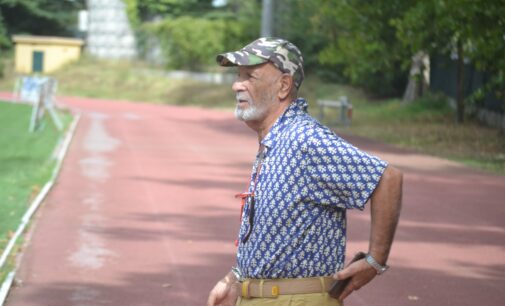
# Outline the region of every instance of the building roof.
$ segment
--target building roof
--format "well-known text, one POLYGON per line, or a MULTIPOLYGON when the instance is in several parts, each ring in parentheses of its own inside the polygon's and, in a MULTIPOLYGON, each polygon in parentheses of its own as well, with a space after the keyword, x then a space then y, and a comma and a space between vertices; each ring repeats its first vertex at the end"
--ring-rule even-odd
POLYGON ((41 36, 17 35, 13 35, 12 38, 15 43, 36 44, 64 45, 81 46, 85 43, 82 39, 69 38, 63 37, 41 36))

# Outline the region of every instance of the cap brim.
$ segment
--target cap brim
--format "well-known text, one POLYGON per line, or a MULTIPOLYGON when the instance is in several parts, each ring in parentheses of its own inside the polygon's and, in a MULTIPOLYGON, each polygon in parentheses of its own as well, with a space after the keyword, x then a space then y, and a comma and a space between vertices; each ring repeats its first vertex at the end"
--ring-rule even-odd
POLYGON ((245 51, 237 51, 233 52, 230 52, 217 55, 216 60, 217 63, 222 66, 252 66, 264 63, 268 61, 268 59, 263 58, 245 51))

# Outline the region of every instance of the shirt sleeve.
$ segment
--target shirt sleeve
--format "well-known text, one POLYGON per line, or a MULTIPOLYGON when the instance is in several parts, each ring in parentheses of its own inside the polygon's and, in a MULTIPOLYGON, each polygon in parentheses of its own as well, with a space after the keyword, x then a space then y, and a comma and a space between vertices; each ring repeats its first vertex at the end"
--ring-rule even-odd
POLYGON ((356 208, 362 210, 377 186, 384 171, 387 166, 386 162, 355 147, 328 130, 323 129, 319 132, 313 133, 307 140, 305 148, 306 164, 305 170, 307 181, 307 196, 313 202, 325 205, 335 205, 340 208, 351 209, 356 208))

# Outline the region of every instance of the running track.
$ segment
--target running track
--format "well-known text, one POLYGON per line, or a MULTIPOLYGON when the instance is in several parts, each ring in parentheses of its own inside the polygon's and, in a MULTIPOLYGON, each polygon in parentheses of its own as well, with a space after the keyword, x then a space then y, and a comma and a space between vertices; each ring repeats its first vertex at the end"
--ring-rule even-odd
MULTIPOLYGON (((245 188, 256 147, 256 137, 246 126, 234 119, 231 112, 201 109, 72 98, 62 98, 63 104, 83 115, 58 181, 36 218, 17 276, 17 286, 12 289, 7 301, 7 306, 170 305, 205 305, 209 289, 226 273, 234 262, 234 240, 238 225, 239 204, 232 196, 245 188)), ((505 178, 484 174, 448 161, 393 148, 364 139, 348 136, 351 142, 390 161, 405 172, 404 207, 400 225, 390 258, 391 270, 347 299, 346 306, 459 305, 504 305, 505 293, 505 178)), ((351 212, 349 216, 349 233, 348 254, 367 248, 369 213, 351 212)))

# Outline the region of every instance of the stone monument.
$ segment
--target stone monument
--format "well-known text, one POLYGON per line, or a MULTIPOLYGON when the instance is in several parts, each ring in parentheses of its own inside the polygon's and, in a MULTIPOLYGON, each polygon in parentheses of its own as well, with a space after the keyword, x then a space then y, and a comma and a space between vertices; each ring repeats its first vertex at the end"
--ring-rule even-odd
POLYGON ((88 12, 87 16, 88 22, 86 42, 86 48, 88 53, 99 58, 114 59, 128 59, 135 58, 137 54, 135 37, 126 12, 126 6, 122 0, 87 0, 87 6, 88 12))

